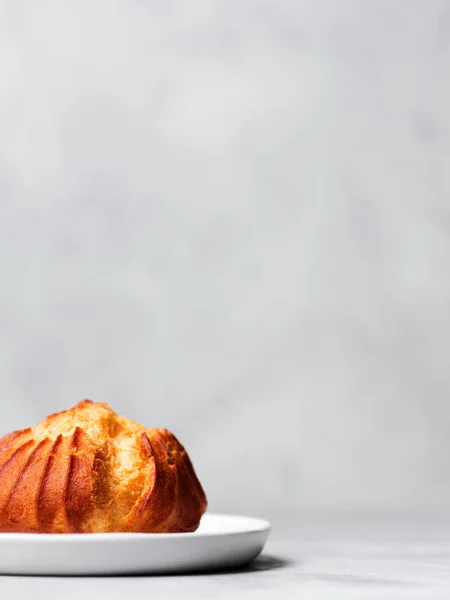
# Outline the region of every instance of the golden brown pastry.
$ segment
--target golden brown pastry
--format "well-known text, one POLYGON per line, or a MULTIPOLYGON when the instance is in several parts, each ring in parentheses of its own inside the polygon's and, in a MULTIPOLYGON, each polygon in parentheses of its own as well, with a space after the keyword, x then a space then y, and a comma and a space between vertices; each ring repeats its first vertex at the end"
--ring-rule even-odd
POLYGON ((87 532, 187 532, 196 530, 208 503, 186 452, 175 436, 165 429, 148 429, 116 414, 107 405, 84 400, 71 409, 50 416, 32 428, 13 432, 0 439, 0 532, 82 533, 87 532))

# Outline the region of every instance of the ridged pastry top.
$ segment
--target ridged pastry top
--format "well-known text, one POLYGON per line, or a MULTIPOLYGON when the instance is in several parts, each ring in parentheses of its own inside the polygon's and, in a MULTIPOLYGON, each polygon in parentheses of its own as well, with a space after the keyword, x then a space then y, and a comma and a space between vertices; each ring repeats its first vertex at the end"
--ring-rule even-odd
POLYGON ((196 530, 207 505, 206 498, 187 453, 172 433, 164 429, 148 429, 116 414, 107 405, 84 400, 71 409, 50 416, 34 427, 11 433, 0 439, 0 531, 19 532, 79 533, 86 532, 183 532, 196 530))

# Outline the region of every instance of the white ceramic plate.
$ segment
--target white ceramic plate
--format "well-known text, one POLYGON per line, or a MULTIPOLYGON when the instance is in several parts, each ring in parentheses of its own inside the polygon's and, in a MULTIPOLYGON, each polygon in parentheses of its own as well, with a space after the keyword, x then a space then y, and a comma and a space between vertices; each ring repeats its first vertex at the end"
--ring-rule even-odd
POLYGON ((77 534, 38 534, 0 533, 0 574, 43 575, 106 575, 148 573, 175 573, 221 569, 242 566, 254 560, 262 551, 270 530, 270 524, 264 520, 239 516, 211 514, 205 514, 202 519, 199 529, 193 533, 171 534, 133 534, 123 533, 77 534))

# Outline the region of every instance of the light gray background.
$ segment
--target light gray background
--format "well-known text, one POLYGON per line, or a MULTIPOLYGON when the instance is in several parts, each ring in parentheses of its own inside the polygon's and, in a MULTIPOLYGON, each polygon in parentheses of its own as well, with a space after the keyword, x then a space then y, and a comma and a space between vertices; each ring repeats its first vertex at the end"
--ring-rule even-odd
POLYGON ((1 430, 24 427, 83 398, 109 402, 114 409, 148 425, 170 427, 189 450, 215 510, 268 511, 275 506, 443 504, 450 499, 449 371, 450 343, 450 3, 436 0, 126 1, 107 0, 34 2, 0 0, 0 372, 1 430))

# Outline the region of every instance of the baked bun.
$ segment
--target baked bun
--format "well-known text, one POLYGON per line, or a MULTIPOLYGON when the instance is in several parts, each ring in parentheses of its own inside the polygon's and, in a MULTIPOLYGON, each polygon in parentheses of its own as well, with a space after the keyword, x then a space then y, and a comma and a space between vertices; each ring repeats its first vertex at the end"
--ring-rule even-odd
POLYGON ((99 532, 190 532, 196 529, 206 508, 207 501, 187 453, 172 433, 164 429, 148 429, 113 412, 107 405, 84 400, 71 409, 50 416, 32 428, 13 432, 0 439, 0 532, 78 533, 99 532))

